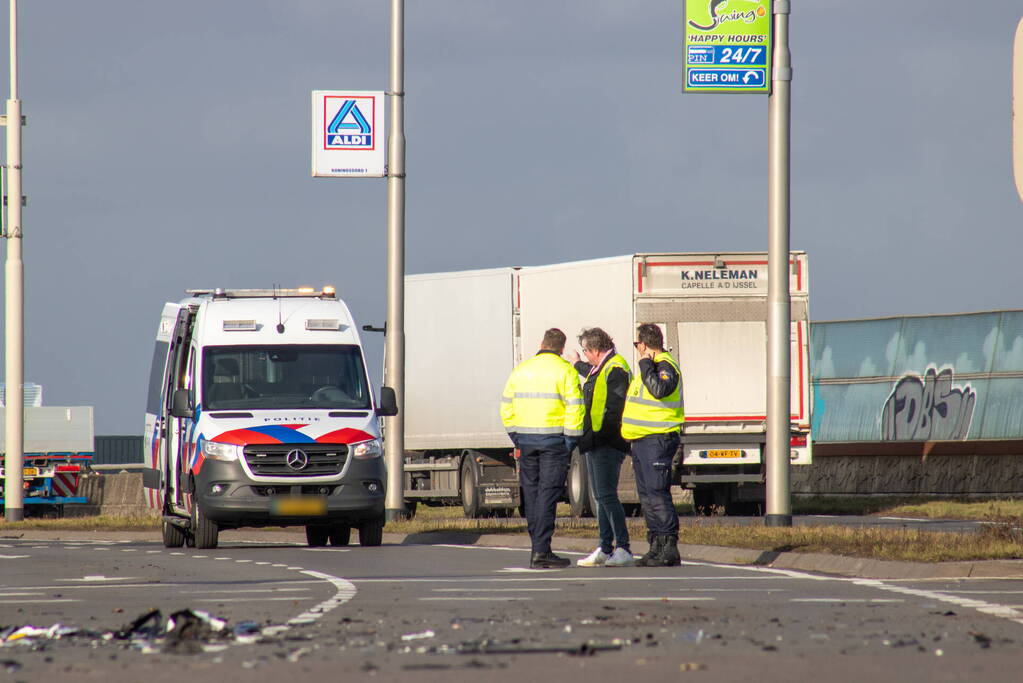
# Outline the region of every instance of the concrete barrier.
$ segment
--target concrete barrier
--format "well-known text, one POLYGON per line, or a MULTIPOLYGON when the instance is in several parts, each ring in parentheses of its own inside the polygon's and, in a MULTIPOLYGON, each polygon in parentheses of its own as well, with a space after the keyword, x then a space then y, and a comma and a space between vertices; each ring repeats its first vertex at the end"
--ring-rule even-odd
POLYGON ((128 517, 157 516, 158 511, 151 509, 147 506, 141 472, 120 471, 115 473, 92 474, 81 478, 79 483, 78 496, 88 497, 89 503, 65 506, 65 516, 109 515, 128 517))

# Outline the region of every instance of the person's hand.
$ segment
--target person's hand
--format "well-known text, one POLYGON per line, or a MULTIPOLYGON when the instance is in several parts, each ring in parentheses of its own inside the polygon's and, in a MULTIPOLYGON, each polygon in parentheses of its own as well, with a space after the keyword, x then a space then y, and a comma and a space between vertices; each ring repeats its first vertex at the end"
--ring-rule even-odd
POLYGON ((654 350, 648 347, 645 347, 643 352, 642 357, 652 360, 655 358, 656 354, 654 350))
POLYGON ((566 353, 567 358, 570 362, 574 364, 580 362, 581 358, 578 352, 573 349, 566 353))

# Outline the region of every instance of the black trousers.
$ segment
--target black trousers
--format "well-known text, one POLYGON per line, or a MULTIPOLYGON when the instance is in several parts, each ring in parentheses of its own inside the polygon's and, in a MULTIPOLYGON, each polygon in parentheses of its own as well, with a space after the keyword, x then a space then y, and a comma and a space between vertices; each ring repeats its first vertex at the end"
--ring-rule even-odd
POLYGON ((548 553, 551 549, 551 541, 555 527, 556 507, 564 492, 570 457, 560 436, 558 440, 547 440, 541 443, 520 442, 519 472, 528 531, 533 553, 548 553))
POLYGON ((655 534, 664 534, 677 535, 679 528, 678 516, 673 504, 670 491, 671 466, 673 457, 679 445, 680 437, 678 431, 669 433, 649 435, 631 442, 631 453, 637 489, 648 530, 655 534))

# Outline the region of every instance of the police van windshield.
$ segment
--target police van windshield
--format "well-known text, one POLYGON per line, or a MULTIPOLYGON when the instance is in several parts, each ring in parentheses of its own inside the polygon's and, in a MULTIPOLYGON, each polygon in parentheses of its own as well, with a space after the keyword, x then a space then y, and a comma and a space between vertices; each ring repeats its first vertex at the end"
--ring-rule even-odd
POLYGON ((325 408, 367 409, 371 407, 370 394, 359 347, 352 345, 289 345, 285 346, 252 346, 208 347, 204 349, 202 371, 202 405, 205 410, 229 410, 325 408))

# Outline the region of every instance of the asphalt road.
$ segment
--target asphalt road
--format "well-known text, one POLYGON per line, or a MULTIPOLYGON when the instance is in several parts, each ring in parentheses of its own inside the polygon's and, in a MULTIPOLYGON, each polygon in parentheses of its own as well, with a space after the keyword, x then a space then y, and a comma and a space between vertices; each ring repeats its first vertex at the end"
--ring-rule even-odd
POLYGON ((18 638, 0 647, 0 680, 163 681, 234 679, 278 681, 292 676, 434 681, 468 678, 521 682, 524 677, 615 681, 638 676, 653 680, 728 680, 789 681, 805 676, 840 681, 907 681, 1020 680, 1023 649, 1023 579, 937 581, 852 579, 765 568, 689 562, 676 569, 570 569, 543 571, 523 569, 529 554, 523 549, 449 545, 408 545, 311 549, 295 541, 269 542, 257 534, 224 533, 222 547, 211 551, 166 549, 155 539, 139 541, 0 539, 0 625, 50 627, 57 623, 87 631, 57 639, 42 636, 18 638), (156 607, 164 617, 183 609, 202 610, 226 623, 218 633, 201 619, 178 616, 192 631, 171 636, 136 633, 122 639, 108 636, 156 607), (251 643, 223 637, 240 625, 251 643))

